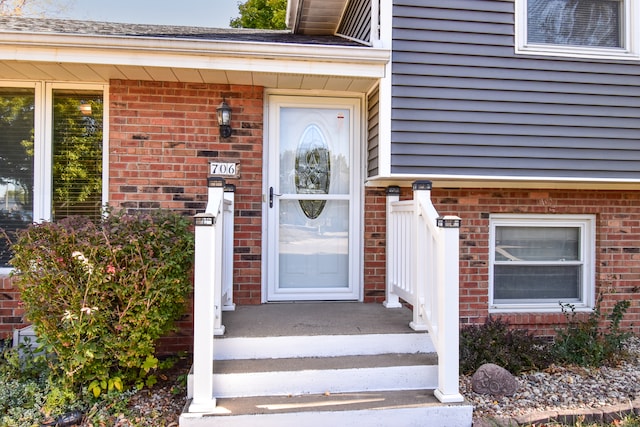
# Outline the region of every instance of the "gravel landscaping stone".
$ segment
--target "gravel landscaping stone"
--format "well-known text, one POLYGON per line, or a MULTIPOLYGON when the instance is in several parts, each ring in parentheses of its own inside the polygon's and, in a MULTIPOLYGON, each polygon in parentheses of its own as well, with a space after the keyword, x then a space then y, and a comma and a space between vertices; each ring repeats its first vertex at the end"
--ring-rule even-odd
POLYGON ((517 376, 518 390, 513 396, 493 397, 472 392, 471 377, 463 376, 460 382, 461 392, 474 406, 475 425, 480 425, 480 419, 506 422, 515 421, 520 425, 543 423, 552 420, 564 420, 568 422, 584 416, 585 421, 606 422, 620 418, 627 414, 640 411, 640 339, 634 337, 626 342, 627 357, 616 366, 606 366, 594 368, 552 366, 544 371, 527 373, 517 376))

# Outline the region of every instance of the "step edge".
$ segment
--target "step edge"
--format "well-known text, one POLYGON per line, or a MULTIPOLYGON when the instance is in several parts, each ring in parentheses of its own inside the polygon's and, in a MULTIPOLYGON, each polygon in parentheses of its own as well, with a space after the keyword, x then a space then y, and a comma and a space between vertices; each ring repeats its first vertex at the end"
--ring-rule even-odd
MULTIPOLYGON (((467 402, 452 404, 443 404, 438 402, 429 405, 412 407, 398 407, 350 409, 332 409, 324 410, 312 409, 293 412, 264 413, 252 414, 240 413, 236 414, 225 412, 224 406, 220 406, 220 410, 210 414, 190 414, 185 410, 180 416, 180 427, 243 427, 247 425, 259 425, 263 427, 297 427, 301 425, 308 427, 324 427, 328 425, 365 425, 369 427, 394 425, 399 427, 408 426, 424 425, 425 418, 433 421, 432 425, 446 425, 452 427, 470 427, 472 423, 473 411, 473 406, 467 402)), ((224 405, 224 399, 220 399, 220 403, 224 405)))
POLYGON ((283 358, 267 359, 246 359, 218 360, 214 361, 213 373, 220 375, 238 373, 257 373, 277 371, 294 373, 299 371, 335 369, 350 369, 401 366, 437 366, 438 362, 437 354, 433 353, 386 353, 388 354, 321 357, 283 358))
POLYGON ((397 334, 369 334, 365 335, 335 335, 258 338, 251 337, 245 338, 230 338, 214 343, 214 360, 290 358, 322 356, 320 357, 359 355, 368 355, 392 353, 435 353, 435 347, 429 336, 424 334, 419 335, 397 334))
MULTIPOLYGON (((396 367, 299 371, 294 375, 289 372, 276 372, 220 375, 213 378, 213 388, 215 396, 222 398, 260 396, 281 396, 319 394, 327 392, 334 393, 348 393, 374 391, 389 391, 431 389, 437 388, 437 366, 402 366, 396 367)), ((191 377, 188 381, 188 397, 191 397, 193 386, 191 377)))

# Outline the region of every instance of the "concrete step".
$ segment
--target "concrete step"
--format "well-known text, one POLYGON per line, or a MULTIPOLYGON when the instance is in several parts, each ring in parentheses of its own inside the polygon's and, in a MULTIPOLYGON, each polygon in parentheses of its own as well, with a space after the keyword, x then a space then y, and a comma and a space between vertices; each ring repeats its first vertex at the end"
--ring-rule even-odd
POLYGON ((315 335, 299 336, 245 337, 215 338, 214 343, 214 360, 251 359, 327 357, 359 355, 370 355, 394 353, 429 353, 436 352, 430 337, 427 333, 408 333, 369 334, 347 335, 315 335))
POLYGON ((241 397, 267 395, 280 396, 329 392, 334 393, 381 390, 411 390, 437 387, 437 357, 432 354, 385 354, 387 355, 330 357, 324 358, 308 358, 218 361, 214 362, 213 389, 216 397, 241 397))
POLYGON ((402 391, 386 391, 347 393, 326 393, 295 396, 274 396, 222 399, 218 399, 216 411, 207 415, 183 413, 180 419, 180 427, 243 427, 250 426, 273 427, 324 427, 329 426, 404 427, 432 426, 445 427, 471 427, 472 406, 467 403, 455 404, 441 404, 433 396, 433 390, 404 390, 402 391))
MULTIPOLYGON (((203 414, 184 412, 180 419, 180 427, 272 426, 286 427, 367 426, 434 426, 471 427, 472 407, 467 404, 442 404, 433 397, 437 383, 437 357, 429 334, 411 330, 408 325, 412 318, 410 311, 403 308, 388 309, 376 304, 341 303, 287 303, 245 307, 239 306, 235 312, 224 312, 223 323, 226 327, 225 335, 214 339, 213 395, 216 399, 216 407, 211 413, 203 414)), ((191 374, 188 379, 188 395, 192 397, 193 379, 191 374)))

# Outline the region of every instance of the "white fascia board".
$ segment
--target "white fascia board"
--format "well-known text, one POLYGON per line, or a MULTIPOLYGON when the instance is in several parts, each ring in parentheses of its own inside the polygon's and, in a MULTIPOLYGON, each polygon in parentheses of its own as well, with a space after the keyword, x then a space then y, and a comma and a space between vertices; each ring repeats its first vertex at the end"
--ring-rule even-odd
POLYGON ((420 180, 431 180, 434 187, 468 188, 529 188, 552 189, 602 189, 617 190, 624 189, 637 190, 640 183, 640 179, 586 178, 540 177, 498 176, 465 175, 423 174, 393 174, 386 176, 370 177, 365 184, 372 187, 405 184, 410 186, 413 181, 420 180))
POLYGON ((34 61, 118 65, 171 67, 262 72, 282 72, 300 74, 379 78, 384 76, 384 68, 390 57, 389 50, 369 47, 313 45, 296 44, 163 39, 140 37, 97 36, 21 33, 0 33, 0 60, 34 61))

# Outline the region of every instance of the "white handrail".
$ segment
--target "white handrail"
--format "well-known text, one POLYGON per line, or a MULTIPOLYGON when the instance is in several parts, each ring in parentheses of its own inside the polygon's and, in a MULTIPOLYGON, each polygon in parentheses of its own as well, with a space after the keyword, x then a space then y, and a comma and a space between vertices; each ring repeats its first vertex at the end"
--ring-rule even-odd
POLYGON ((225 328, 222 324, 222 310, 234 310, 233 299, 233 243, 234 189, 226 185, 223 178, 208 178, 208 201, 205 212, 194 216, 195 226, 194 298, 194 340, 192 401, 189 407, 189 413, 205 413, 213 411, 217 401, 213 395, 213 357, 214 335, 223 335, 225 328))
POLYGON ((400 298, 413 306, 413 319, 410 325, 414 330, 429 331, 438 355, 438 387, 434 393, 441 402, 459 402, 465 400, 459 392, 459 305, 459 236, 460 218, 451 216, 441 217, 431 202, 431 183, 427 181, 420 181, 413 184, 414 195, 413 200, 399 202, 399 191, 388 192, 387 221, 387 285, 385 307, 398 307, 400 298))

